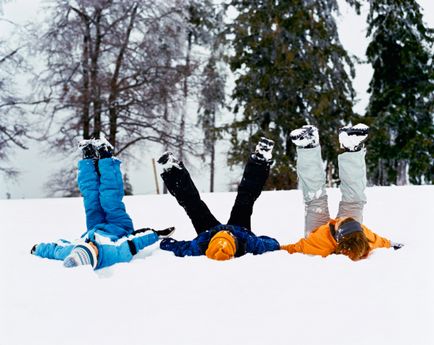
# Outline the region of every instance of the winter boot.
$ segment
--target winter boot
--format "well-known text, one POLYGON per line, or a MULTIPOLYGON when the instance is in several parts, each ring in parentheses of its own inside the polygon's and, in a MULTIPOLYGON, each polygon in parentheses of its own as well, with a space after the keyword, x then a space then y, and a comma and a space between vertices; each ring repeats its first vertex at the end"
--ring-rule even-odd
POLYGON ((98 153, 93 143, 93 139, 85 139, 80 141, 78 147, 82 152, 82 158, 85 159, 98 159, 98 153))
POLYGON ((364 147, 364 143, 368 137, 369 127, 366 125, 361 123, 354 126, 346 126, 339 129, 339 140, 341 148, 348 152, 353 152, 360 151, 364 147))
POLYGON ((163 171, 167 171, 175 167, 178 169, 181 169, 180 162, 174 157, 172 153, 167 151, 156 161, 162 166, 163 171))
POLYGON ((297 147, 302 148, 313 148, 319 146, 319 136, 318 129, 314 126, 310 125, 306 125, 302 127, 294 130, 290 132, 290 137, 292 141, 297 147))
POLYGON ((260 141, 258 143, 252 156, 253 159, 260 162, 272 163, 272 152, 274 145, 274 141, 271 140, 264 137, 261 137, 260 141))
POLYGON ((94 269, 97 264, 97 254, 93 246, 88 243, 81 243, 83 244, 76 245, 68 256, 64 260, 63 265, 68 268, 75 267, 82 265, 91 265, 94 269))
POLYGON ((113 152, 114 148, 113 147, 108 141, 105 137, 105 136, 101 134, 100 139, 95 139, 94 141, 94 145, 98 153, 99 158, 101 159, 106 158, 110 158, 113 156, 113 152))
POLYGON ((160 239, 165 238, 171 237, 173 234, 175 230, 175 227, 171 227, 161 230, 154 230, 154 231, 158 236, 160 239))

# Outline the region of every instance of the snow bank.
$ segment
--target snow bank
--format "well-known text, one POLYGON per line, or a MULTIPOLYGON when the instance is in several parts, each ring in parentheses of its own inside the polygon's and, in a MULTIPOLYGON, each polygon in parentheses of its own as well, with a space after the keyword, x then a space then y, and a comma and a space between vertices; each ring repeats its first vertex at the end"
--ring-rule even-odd
MULTIPOLYGON (((0 345, 45 344, 150 344, 155 345, 244 344, 351 345, 362 344, 434 344, 434 309, 433 228, 430 217, 434 214, 434 186, 411 186, 406 187, 375 187, 367 189, 368 203, 365 209, 365 224, 375 232, 406 245, 401 251, 378 249, 367 260, 355 263, 342 256, 331 256, 326 259, 282 252, 269 253, 262 256, 247 256, 227 262, 215 262, 202 257, 181 259, 161 250, 155 245, 144 250, 130 264, 121 264, 95 273, 88 267, 64 269, 61 263, 33 257, 28 253, 34 243, 62 238, 75 239, 85 230, 82 199, 0 200, 0 229, 2 236, 0 255, 0 345)), ((275 236, 282 244, 296 240, 303 235, 303 205, 300 191, 264 192, 256 204, 252 224, 255 233, 275 236)), ((136 196, 124 198, 136 227, 162 227, 176 225, 175 239, 188 239, 194 236, 193 228, 183 211, 171 196, 136 196)), ((235 195, 231 193, 203 194, 210 208, 222 222, 226 222, 235 195)), ((339 190, 331 189, 329 193, 332 214, 336 212, 339 190)))

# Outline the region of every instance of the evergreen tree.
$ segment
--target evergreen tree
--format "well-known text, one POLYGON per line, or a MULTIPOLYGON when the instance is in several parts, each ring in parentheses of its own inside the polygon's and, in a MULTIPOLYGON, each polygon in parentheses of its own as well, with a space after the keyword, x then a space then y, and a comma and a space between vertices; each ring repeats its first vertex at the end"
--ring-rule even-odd
POLYGON ((408 183, 407 176, 413 184, 433 183, 434 177, 433 163, 434 149, 434 126, 433 122, 434 100, 434 76, 432 47, 433 43, 433 30, 425 27, 419 5, 415 0, 372 0, 368 20, 368 35, 373 38, 367 49, 368 60, 372 64, 374 71, 369 90, 371 94, 368 111, 371 127, 368 161, 371 183, 383 185, 396 184, 400 185, 408 183))
POLYGON ((289 138, 290 131, 308 123, 317 126, 320 130, 323 149, 323 156, 327 162, 328 174, 333 175, 338 144, 336 135, 338 127, 354 118, 352 110, 352 102, 354 95, 349 74, 354 75, 353 63, 340 43, 333 14, 339 9, 335 0, 312 1, 304 0, 250 2, 233 0, 230 4, 237 9, 239 14, 230 28, 234 53, 230 60, 231 69, 236 73, 237 79, 233 96, 236 101, 235 113, 242 109, 244 113, 242 117, 232 125, 232 149, 229 162, 235 164, 244 161, 260 136, 266 136, 276 141, 274 152, 276 163, 268 184, 269 188, 294 188, 296 184, 296 176, 294 166, 295 149, 289 138))

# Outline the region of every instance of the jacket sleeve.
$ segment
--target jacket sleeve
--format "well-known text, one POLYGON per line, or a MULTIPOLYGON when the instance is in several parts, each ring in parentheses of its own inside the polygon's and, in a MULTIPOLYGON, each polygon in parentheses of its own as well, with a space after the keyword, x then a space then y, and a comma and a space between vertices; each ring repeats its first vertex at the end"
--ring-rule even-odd
POLYGON ((266 252, 278 250, 280 249, 280 245, 276 239, 266 236, 260 236, 250 235, 247 244, 246 252, 251 253, 254 255, 257 255, 262 254, 266 252))
POLYGON ((391 246, 390 240, 389 240, 378 235, 373 232, 365 226, 363 224, 363 229, 365 234, 368 239, 370 248, 372 250, 378 248, 390 248, 391 246))
POLYGON ((198 256, 204 254, 202 250, 199 247, 196 240, 188 241, 178 241, 171 238, 166 238, 160 242, 160 249, 173 252, 176 256, 180 257, 189 256, 198 256))
POLYGON ((96 242, 95 244, 98 248, 98 263, 96 269, 107 267, 118 263, 131 261, 135 254, 136 254, 145 247, 149 246, 158 241, 158 235, 153 231, 147 231, 132 235, 115 242, 102 244, 96 242))
POLYGON ((311 233, 307 238, 303 238, 294 244, 290 244, 282 246, 281 248, 287 250, 291 254, 296 253, 300 253, 314 255, 320 255, 325 257, 335 252, 337 246, 336 242, 332 237, 329 230, 328 225, 319 228, 315 231, 311 233))
POLYGON ((57 260, 64 260, 71 252, 75 245, 75 244, 65 240, 58 240, 60 241, 49 243, 40 243, 36 246, 35 250, 34 255, 44 258, 52 259, 57 260))

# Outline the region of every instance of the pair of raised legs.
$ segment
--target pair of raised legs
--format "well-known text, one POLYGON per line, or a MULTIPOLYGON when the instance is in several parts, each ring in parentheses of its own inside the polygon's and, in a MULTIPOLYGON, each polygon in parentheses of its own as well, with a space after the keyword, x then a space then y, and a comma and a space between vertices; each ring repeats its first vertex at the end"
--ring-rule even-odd
MULTIPOLYGON (((270 171, 271 159, 271 153, 274 142, 263 137, 256 148, 256 151, 249 158, 244 170, 243 176, 239 185, 237 195, 229 218, 226 224, 236 225, 246 229, 251 230, 251 217, 253 210, 254 203, 261 193, 270 171)), ((171 153, 165 153, 158 161, 163 167, 164 172, 161 175, 170 193, 175 197, 178 202, 185 210, 192 222, 196 232, 199 234, 216 226, 222 223, 216 219, 207 206, 201 199, 199 193, 183 163, 176 160, 171 153)))
MULTIPOLYGON (((312 126, 306 126, 291 133, 292 140, 297 146, 297 173, 305 204, 305 236, 320 226, 327 223, 330 219, 326 189, 326 178, 319 140, 318 130, 312 126)), ((366 196, 364 192, 366 187, 366 172, 365 157, 366 151, 363 146, 368 134, 368 127, 362 124, 351 127, 343 127, 339 135, 340 145, 345 152, 338 155, 338 161, 339 177, 341 182, 340 189, 342 196, 336 218, 342 218, 351 217, 362 224, 363 210, 366 200, 366 196)))
POLYGON ((80 160, 78 166, 78 184, 84 201, 87 231, 83 234, 81 239, 73 242, 62 240, 51 243, 41 243, 33 247, 32 253, 41 257, 59 260, 64 260, 65 267, 74 267, 80 265, 90 264, 96 269, 109 266, 119 262, 128 262, 140 250, 156 242, 159 238, 167 236, 173 232, 173 228, 167 229, 162 232, 145 229, 134 231, 132 220, 127 213, 122 199, 124 194, 123 183, 120 167, 121 162, 117 159, 111 157, 111 148, 108 143, 97 140, 84 140, 80 146, 84 159, 80 160))

